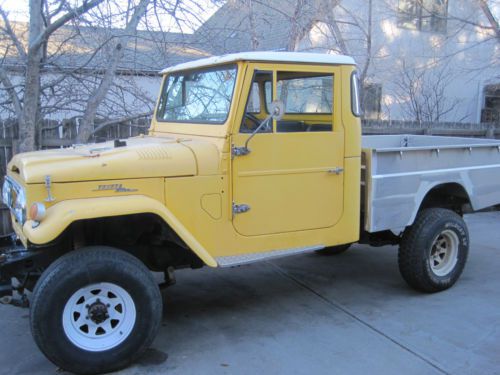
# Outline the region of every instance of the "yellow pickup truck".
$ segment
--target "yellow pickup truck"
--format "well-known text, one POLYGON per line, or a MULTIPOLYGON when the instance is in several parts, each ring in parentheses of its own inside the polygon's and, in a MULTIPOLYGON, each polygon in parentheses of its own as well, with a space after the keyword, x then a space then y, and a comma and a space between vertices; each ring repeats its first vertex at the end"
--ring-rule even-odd
POLYGON ((355 62, 350 57, 318 54, 275 52, 252 52, 208 58, 164 69, 160 95, 148 135, 130 139, 15 155, 9 164, 2 191, 3 201, 10 209, 19 245, 0 251, 0 296, 4 302, 29 307, 33 338, 46 357, 62 368, 77 373, 98 373, 121 369, 141 355, 155 337, 163 314, 160 288, 173 284, 176 268, 227 267, 312 251, 334 254, 346 251, 351 243, 361 242, 373 245, 400 245, 399 263, 402 276, 410 286, 425 292, 437 292, 451 287, 459 278, 468 256, 469 238, 462 214, 500 204, 500 143, 496 141, 410 136, 361 136, 359 86, 355 62), (150 271, 165 273, 164 283, 159 285, 150 271))

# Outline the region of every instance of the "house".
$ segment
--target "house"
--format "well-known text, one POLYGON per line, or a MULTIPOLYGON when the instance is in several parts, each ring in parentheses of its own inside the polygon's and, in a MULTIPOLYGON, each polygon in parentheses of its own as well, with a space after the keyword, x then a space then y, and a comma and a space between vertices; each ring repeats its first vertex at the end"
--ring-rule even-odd
MULTIPOLYGON (((250 0, 228 0, 194 35, 199 44, 210 45, 205 49, 213 54, 251 50, 277 50, 290 49, 290 37, 298 30, 304 33, 292 49, 325 53, 342 53, 354 56, 363 75, 364 87, 363 99, 366 118, 402 120, 469 122, 500 121, 500 32, 495 33, 478 1, 462 0, 366 0, 332 1, 269 0, 265 2, 250 0)), ((500 4, 491 1, 492 16, 500 19, 500 4)))
MULTIPOLYGON (((106 102, 100 108, 99 117, 106 118, 152 111, 161 80, 157 72, 166 66, 207 56, 252 50, 289 50, 352 55, 358 63, 363 85, 363 98, 365 117, 369 119, 465 122, 471 123, 500 121, 500 35, 479 5, 480 1, 458 0, 268 0, 228 0, 192 34, 140 31, 127 43, 125 56, 119 66, 116 82, 106 102)), ((64 53, 57 56, 45 67, 44 81, 56 81, 62 70, 67 73, 67 84, 48 91, 44 98, 45 118, 59 119, 77 116, 82 112, 81 105, 90 94, 107 62, 108 50, 96 48, 112 34, 119 34, 119 30, 80 27, 77 32, 68 25, 51 42, 50 50, 64 49, 64 53)), ((17 57, 9 51, 2 64, 22 81, 22 68, 17 57)), ((0 119, 11 115, 4 97, 5 92, 0 92, 0 119)), ((500 5, 491 4, 492 17, 499 19, 500 5)), ((26 25, 16 24, 18 34, 26 36, 26 25)))
MULTIPOLYGON (((53 34, 47 47, 47 57, 42 67, 42 84, 41 107, 42 117, 46 120, 57 120, 77 118, 83 113, 85 104, 99 82, 108 63, 112 51, 108 41, 121 36, 124 29, 104 28, 85 26, 64 26, 53 34)), ((145 30, 138 30, 128 41, 124 49, 124 56, 119 62, 114 82, 105 100, 99 107, 98 119, 121 118, 151 112, 155 104, 161 80, 159 71, 166 66, 189 60, 209 56, 208 52, 203 51, 192 38, 193 34, 186 34, 145 30)), ((0 28, 0 50, 6 51, 0 58, 0 66, 7 74, 18 92, 22 90, 25 71, 24 61, 20 58, 9 37, 2 33, 0 28)), ((14 118, 15 114, 6 91, 0 84, 0 119, 14 118)), ((28 24, 23 22, 12 22, 11 27, 23 45, 27 45, 28 24)))

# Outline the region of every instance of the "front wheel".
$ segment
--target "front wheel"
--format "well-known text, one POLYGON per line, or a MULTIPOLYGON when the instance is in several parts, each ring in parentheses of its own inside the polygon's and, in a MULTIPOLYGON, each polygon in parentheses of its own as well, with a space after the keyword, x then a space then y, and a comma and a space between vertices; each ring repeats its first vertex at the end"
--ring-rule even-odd
POLYGON ((466 264, 469 248, 469 236, 466 224, 460 216, 451 210, 436 208, 424 209, 417 217, 414 224, 404 232, 400 246, 398 260, 401 275, 409 285, 418 290, 430 293, 442 291, 447 289, 454 285, 459 278, 466 264))
POLYGON ((65 370, 80 374, 93 374, 114 371, 127 366, 148 348, 155 336, 160 325, 162 313, 162 303, 160 291, 151 273, 138 259, 123 251, 105 247, 92 247, 68 253, 56 261, 43 273, 34 290, 30 316, 33 337, 42 352, 55 364, 65 370))

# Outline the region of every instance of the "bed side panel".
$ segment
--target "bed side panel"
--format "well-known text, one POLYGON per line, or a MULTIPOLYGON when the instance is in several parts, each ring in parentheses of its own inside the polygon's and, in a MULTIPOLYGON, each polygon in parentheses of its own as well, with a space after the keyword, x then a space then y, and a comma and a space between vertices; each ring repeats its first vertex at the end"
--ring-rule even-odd
POLYGON ((414 150, 387 151, 383 150, 365 149, 364 153, 371 156, 371 162, 367 164, 366 190, 364 199, 365 209, 365 229, 370 232, 389 230, 397 232, 412 224, 423 200, 429 191, 439 185, 450 183, 456 183, 462 186, 468 194, 474 211, 495 205, 500 203, 500 148, 491 146, 483 147, 433 148, 414 150))

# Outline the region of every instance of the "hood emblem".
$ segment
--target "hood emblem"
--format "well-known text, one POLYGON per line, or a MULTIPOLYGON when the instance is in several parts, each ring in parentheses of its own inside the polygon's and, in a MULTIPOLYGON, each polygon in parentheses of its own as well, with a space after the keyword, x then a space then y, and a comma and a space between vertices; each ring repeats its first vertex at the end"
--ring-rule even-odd
POLYGON ((127 192, 134 192, 138 190, 139 189, 127 188, 122 185, 124 184, 111 184, 107 185, 98 185, 97 189, 92 190, 95 191, 113 191, 118 193, 127 192))
POLYGON ((55 198, 52 196, 51 191, 51 177, 50 175, 46 175, 45 178, 45 187, 47 191, 47 198, 44 200, 47 202, 51 202, 55 201, 55 198))

